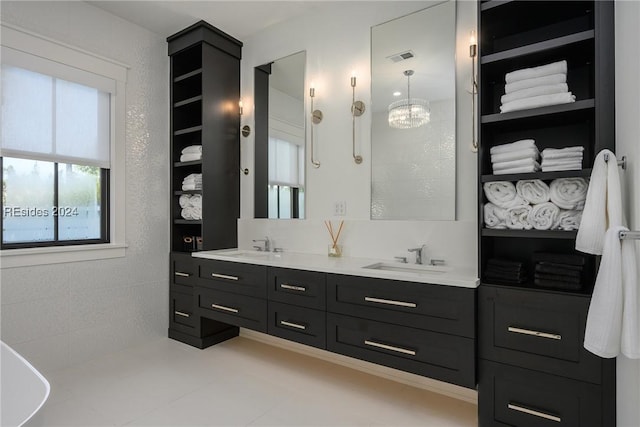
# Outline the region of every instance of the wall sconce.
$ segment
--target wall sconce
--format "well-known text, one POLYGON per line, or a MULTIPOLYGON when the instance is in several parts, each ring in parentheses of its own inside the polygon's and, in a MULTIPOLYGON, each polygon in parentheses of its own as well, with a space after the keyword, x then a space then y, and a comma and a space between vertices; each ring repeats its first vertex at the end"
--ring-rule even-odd
POLYGON ((361 164, 363 159, 361 155, 356 155, 355 146, 355 118, 362 116, 365 110, 365 106, 364 102, 355 100, 356 75, 353 72, 350 81, 352 89, 352 103, 351 107, 352 119, 352 153, 354 160, 356 164, 361 164))
POLYGON ((477 45, 477 41, 475 31, 472 30, 470 34, 469 55, 471 59, 472 63, 471 81, 472 83, 471 95, 472 99, 472 152, 478 152, 478 144, 476 136, 476 97, 478 93, 478 87, 476 69, 477 45))
POLYGON ((314 126, 322 122, 323 116, 322 111, 318 110, 314 110, 314 105, 315 89, 312 84, 309 91, 311 107, 310 106, 311 114, 311 125, 310 136, 311 164, 316 168, 320 168, 320 162, 315 160, 314 159, 314 126))

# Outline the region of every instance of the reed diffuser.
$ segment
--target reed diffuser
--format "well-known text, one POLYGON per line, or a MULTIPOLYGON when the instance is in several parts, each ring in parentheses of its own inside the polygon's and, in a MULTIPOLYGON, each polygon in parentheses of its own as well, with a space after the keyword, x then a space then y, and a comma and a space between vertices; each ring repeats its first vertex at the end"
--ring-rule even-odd
POLYGON ((338 244, 339 237, 343 228, 344 221, 341 220, 336 234, 333 227, 331 221, 324 221, 324 222, 327 229, 330 235, 332 242, 328 247, 328 256, 333 257, 340 257, 342 254, 342 246, 338 244))

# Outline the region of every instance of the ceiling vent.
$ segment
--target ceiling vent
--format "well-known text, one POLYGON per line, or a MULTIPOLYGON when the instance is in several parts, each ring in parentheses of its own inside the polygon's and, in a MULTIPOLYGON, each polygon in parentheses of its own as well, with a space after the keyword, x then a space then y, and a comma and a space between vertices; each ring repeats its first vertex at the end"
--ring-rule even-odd
POLYGON ((390 60, 395 63, 412 58, 414 57, 414 53, 410 50, 409 50, 402 52, 386 57, 390 60))

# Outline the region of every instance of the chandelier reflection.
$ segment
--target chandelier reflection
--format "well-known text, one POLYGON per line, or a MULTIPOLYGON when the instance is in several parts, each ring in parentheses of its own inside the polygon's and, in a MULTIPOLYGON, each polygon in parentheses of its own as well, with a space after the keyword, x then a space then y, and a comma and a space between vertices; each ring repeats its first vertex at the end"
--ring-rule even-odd
POLYGON ((430 120, 430 111, 429 104, 426 100, 418 98, 411 98, 410 85, 410 77, 414 74, 414 70, 406 70, 402 73, 407 77, 407 98, 391 103, 388 108, 388 122, 390 127, 400 129, 405 129, 416 128, 427 124, 430 120))

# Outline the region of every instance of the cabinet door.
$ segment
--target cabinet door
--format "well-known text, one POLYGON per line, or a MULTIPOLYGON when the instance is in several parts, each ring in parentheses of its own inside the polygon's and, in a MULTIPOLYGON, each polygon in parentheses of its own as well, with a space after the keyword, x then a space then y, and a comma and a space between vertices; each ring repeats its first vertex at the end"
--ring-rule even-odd
POLYGON ((196 317, 194 299, 193 295, 176 292, 170 292, 170 328, 182 332, 190 334, 195 334, 196 332, 197 321, 196 317))
POLYGON ((327 350, 424 376, 475 389, 475 343, 472 339, 368 320, 328 313, 327 318, 327 350))
POLYGON ((267 267, 258 265, 214 260, 199 260, 199 268, 198 285, 204 287, 211 289, 263 298, 267 297, 266 281, 267 275, 267 267))
POLYGON ((255 330, 261 332, 267 332, 267 300, 227 292, 223 292, 197 287, 199 314, 203 317, 219 321, 232 325, 255 330))
POLYGON ((591 384, 529 370, 481 360, 480 366, 479 399, 480 427, 490 426, 544 427, 548 426, 585 427, 600 427, 612 425, 603 422, 601 399, 601 387, 591 384))
POLYGON ((193 286, 195 286, 197 275, 197 266, 194 259, 189 254, 173 253, 170 256, 171 261, 170 282, 172 291, 187 293, 193 294, 193 286))
POLYGON ((355 276, 327 275, 327 301, 328 311, 341 314, 350 315, 428 330, 453 334, 473 338, 475 334, 475 289, 464 288, 380 279, 374 279, 355 276))
POLYGON ((278 268, 269 268, 268 279, 268 296, 269 300, 316 309, 325 310, 326 304, 326 273, 278 268))
POLYGON ((602 360, 583 348, 584 333, 589 302, 589 298, 584 296, 556 294, 551 293, 482 285, 479 291, 479 356, 484 359, 507 363, 599 384, 602 380, 602 360))
POLYGON ((268 314, 269 322, 267 330, 269 334, 293 341, 319 348, 326 349, 326 312, 318 310, 301 307, 269 301, 268 306, 268 314))

